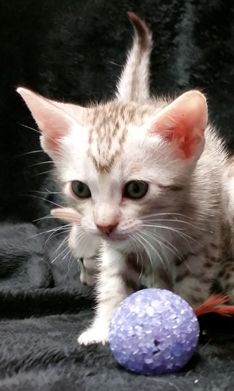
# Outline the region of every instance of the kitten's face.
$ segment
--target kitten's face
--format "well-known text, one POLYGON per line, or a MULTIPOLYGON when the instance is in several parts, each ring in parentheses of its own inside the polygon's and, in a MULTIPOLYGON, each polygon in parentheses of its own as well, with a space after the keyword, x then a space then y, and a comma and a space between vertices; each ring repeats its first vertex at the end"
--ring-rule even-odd
POLYGON ((159 134, 149 135, 144 125, 151 117, 147 118, 135 118, 133 122, 139 125, 132 124, 122 118, 123 122, 118 129, 112 121, 106 123, 105 127, 112 136, 110 146, 101 135, 105 131, 100 129, 94 144, 90 140, 90 134, 97 133, 97 128, 93 128, 93 118, 89 119, 87 126, 80 130, 75 128, 63 142, 62 159, 56 164, 60 180, 69 205, 73 207, 82 216, 81 225, 87 233, 104 238, 109 241, 126 241, 138 232, 145 229, 147 225, 152 224, 153 215, 158 213, 158 219, 162 221, 164 217, 169 217, 165 213, 178 212, 183 201, 183 193, 194 166, 194 161, 188 161, 172 142, 169 146, 159 134))
POLYGON ((204 141, 203 135, 207 122, 207 110, 205 98, 199 92, 193 91, 184 94, 172 103, 159 105, 153 101, 151 105, 142 105, 130 103, 111 102, 105 105, 86 109, 76 106, 50 101, 24 89, 19 89, 32 112, 42 132, 41 142, 43 148, 54 160, 60 182, 69 204, 82 215, 81 224, 86 232, 110 241, 126 241, 152 221, 152 214, 176 212, 183 202, 183 194, 196 163, 203 149, 204 141))

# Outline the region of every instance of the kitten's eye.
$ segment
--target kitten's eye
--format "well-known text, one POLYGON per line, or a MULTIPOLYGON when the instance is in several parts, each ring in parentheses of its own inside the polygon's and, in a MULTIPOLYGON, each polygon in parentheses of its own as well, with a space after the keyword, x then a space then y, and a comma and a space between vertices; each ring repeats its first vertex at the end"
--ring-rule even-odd
POLYGON ((73 181, 71 184, 71 186, 72 190, 75 195, 76 196, 80 198, 87 198, 91 197, 91 193, 89 187, 87 185, 80 181, 73 181))
POLYGON ((134 199, 138 199, 143 198, 146 194, 148 190, 148 184, 142 181, 131 181, 127 183, 124 188, 124 196, 128 198, 134 199))

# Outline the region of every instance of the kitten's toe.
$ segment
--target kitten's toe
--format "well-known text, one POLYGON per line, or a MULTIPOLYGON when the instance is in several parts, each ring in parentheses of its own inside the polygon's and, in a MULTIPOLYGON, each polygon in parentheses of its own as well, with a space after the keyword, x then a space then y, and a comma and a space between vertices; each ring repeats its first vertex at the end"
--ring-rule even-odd
POLYGON ((80 344, 87 345, 95 343, 102 343, 103 345, 107 343, 109 340, 109 329, 108 327, 104 327, 92 326, 81 334, 78 338, 78 343, 80 344))

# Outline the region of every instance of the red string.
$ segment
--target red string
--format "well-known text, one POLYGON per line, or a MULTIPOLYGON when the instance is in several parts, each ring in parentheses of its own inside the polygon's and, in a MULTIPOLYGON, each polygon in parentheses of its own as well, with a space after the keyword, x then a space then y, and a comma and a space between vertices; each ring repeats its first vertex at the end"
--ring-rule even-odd
POLYGON ((222 304, 225 304, 228 300, 228 296, 223 294, 212 294, 202 305, 195 309, 194 308, 194 312, 197 317, 204 314, 209 313, 217 313, 223 316, 234 316, 234 306, 227 306, 222 304))

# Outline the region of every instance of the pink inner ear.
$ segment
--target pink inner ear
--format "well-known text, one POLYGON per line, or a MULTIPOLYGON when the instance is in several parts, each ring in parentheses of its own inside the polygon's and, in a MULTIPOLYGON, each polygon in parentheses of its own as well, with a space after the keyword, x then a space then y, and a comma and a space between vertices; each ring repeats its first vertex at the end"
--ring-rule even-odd
POLYGON ((59 149, 59 140, 63 137, 68 133, 72 126, 72 121, 69 121, 66 114, 61 112, 60 113, 58 109, 54 110, 52 108, 46 110, 39 116, 38 113, 34 113, 33 115, 37 123, 39 128, 42 132, 42 137, 45 148, 52 151, 59 149))
POLYGON ((203 142, 204 135, 204 131, 207 125, 207 108, 206 101, 203 95, 196 91, 192 91, 184 94, 173 102, 173 103, 160 112, 152 122, 149 130, 154 133, 159 133, 166 141, 175 141, 180 149, 184 154, 184 157, 187 158, 196 155, 197 151, 203 142))
POLYGON ((199 143, 202 136, 202 132, 200 135, 195 133, 186 119, 182 116, 175 119, 177 121, 170 125, 165 123, 163 119, 161 119, 155 124, 155 128, 156 132, 161 134, 166 140, 171 141, 175 140, 180 148, 184 153, 185 157, 188 158, 193 155, 194 150, 199 143))

